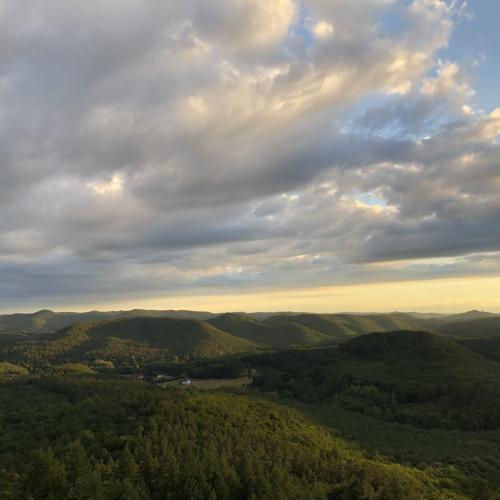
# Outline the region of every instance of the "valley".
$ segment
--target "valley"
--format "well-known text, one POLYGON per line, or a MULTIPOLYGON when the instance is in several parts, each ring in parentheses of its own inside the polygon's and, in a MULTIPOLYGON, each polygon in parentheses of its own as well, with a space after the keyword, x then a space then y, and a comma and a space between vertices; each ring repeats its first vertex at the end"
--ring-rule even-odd
POLYGON ((260 491, 259 498, 284 497, 309 498, 495 498, 500 491, 500 360, 497 347, 500 336, 494 334, 495 317, 414 318, 410 314, 364 315, 272 314, 258 319, 250 314, 229 313, 202 318, 151 315, 123 317, 72 324, 54 332, 0 334, 9 338, 0 343, 0 423, 5 431, 0 439, 0 499, 52 496, 72 498, 159 498, 157 486, 177 494, 189 485, 202 498, 246 497, 249 491, 260 491), (257 435, 268 443, 256 446, 257 435))

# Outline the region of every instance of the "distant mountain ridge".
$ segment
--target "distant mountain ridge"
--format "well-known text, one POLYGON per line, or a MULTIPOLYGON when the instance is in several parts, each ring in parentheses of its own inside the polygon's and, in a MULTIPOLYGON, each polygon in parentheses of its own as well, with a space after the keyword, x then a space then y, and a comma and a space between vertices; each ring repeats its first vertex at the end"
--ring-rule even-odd
MULTIPOLYGON (((316 346, 342 342, 356 336, 376 331, 388 331, 404 329, 413 330, 421 329, 418 323, 403 315, 381 315, 373 316, 301 314, 295 315, 282 314, 259 321, 248 314, 236 313, 227 313, 204 320, 197 319, 150 316, 126 317, 138 311, 121 313, 121 317, 96 321, 87 321, 67 326, 57 331, 30 335, 12 334, 2 336, 13 338, 10 342, 4 342, 0 354, 0 360, 13 361, 32 366, 46 363, 93 362, 99 359, 124 364, 132 356, 143 363, 172 359, 177 356, 203 358, 256 350, 284 349, 297 346, 316 346)), ((39 324, 53 317, 49 310, 33 315, 39 324)), ((62 315, 62 320, 68 320, 67 316, 62 315)))
MULTIPOLYGON (((498 314, 474 310, 459 314, 448 315, 433 313, 405 313, 401 312, 381 313, 337 313, 323 314, 285 311, 281 312, 226 313, 254 319, 265 324, 292 323, 300 324, 311 329, 310 322, 317 324, 326 320, 324 326, 328 331, 315 329, 321 333, 355 333, 367 331, 365 327, 357 325, 363 323, 373 330, 400 329, 414 329, 418 328, 436 332, 441 326, 448 323, 486 318, 500 317, 498 314), (335 323, 339 327, 333 328, 330 323, 335 323)), ((152 317, 186 319, 209 320, 222 315, 206 311, 178 310, 154 310, 140 309, 109 311, 68 312, 56 312, 46 309, 31 313, 17 313, 0 315, 0 335, 5 333, 16 334, 21 333, 25 334, 49 332, 53 332, 77 323, 92 321, 100 321, 123 318, 142 317, 152 317)))
POLYGON ((477 319, 465 320, 461 320, 448 323, 439 328, 438 332, 444 335, 459 337, 470 338, 485 337, 500 336, 500 316, 491 315, 493 316, 481 317, 477 319))
POLYGON ((205 311, 171 310, 156 310, 134 309, 125 311, 92 311, 79 313, 77 312, 56 312, 49 310, 42 310, 32 313, 19 313, 0 315, 0 333, 6 332, 13 333, 35 333, 59 330, 76 323, 101 321, 121 318, 144 317, 158 317, 184 319, 193 319, 204 320, 216 315, 205 311))
POLYGON ((371 314, 257 313, 226 313, 218 315, 202 311, 156 311, 135 309, 130 311, 92 311, 85 313, 58 313, 48 310, 42 310, 32 314, 16 314, 0 316, 0 361, 20 363, 26 366, 40 366, 45 363, 92 362, 100 359, 126 366, 132 356, 141 364, 170 360, 178 356, 184 359, 205 358, 258 350, 286 349, 296 347, 316 347, 343 343, 357 337, 375 332, 412 331, 428 331, 454 337, 483 337, 500 335, 500 316, 478 311, 443 317, 416 317, 405 313, 371 314), (455 321, 447 324, 449 318, 455 321))
POLYGON ((447 323, 466 321, 470 321, 475 320, 489 318, 500 317, 500 315, 493 313, 485 311, 476 310, 472 310, 464 313, 449 315, 445 317, 447 323))
POLYGON ((328 336, 333 340, 342 341, 355 336, 373 332, 404 330, 423 330, 422 321, 419 321, 407 315, 399 313, 368 315, 338 314, 314 314, 304 313, 294 316, 274 316, 267 319, 266 324, 278 325, 291 322, 324 334, 328 336))

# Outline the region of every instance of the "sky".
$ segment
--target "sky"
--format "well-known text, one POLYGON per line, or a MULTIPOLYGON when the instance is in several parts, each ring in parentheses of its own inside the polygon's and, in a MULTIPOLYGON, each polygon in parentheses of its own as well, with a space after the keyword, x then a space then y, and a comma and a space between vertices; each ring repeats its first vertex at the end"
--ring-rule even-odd
POLYGON ((150 1, 138 0, 0 0, 0 311, 73 310, 143 307, 214 310, 383 311, 403 310, 453 312, 476 308, 500 312, 500 34, 500 3, 496 0, 191 0, 150 1))

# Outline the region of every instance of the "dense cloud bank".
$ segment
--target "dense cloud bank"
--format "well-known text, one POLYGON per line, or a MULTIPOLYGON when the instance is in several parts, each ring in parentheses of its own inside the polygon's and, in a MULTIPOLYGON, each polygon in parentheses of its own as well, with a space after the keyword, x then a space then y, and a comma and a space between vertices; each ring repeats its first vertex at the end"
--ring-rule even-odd
POLYGON ((25 301, 126 297, 131 293, 184 293, 221 287, 228 289, 373 282, 381 278, 394 280, 497 272, 500 247, 500 109, 478 110, 467 73, 455 62, 440 59, 440 51, 448 44, 454 25, 466 15, 461 2, 370 0, 358 3, 345 0, 241 0, 145 2, 141 0, 73 1, 0 0, 0 300, 25 301))

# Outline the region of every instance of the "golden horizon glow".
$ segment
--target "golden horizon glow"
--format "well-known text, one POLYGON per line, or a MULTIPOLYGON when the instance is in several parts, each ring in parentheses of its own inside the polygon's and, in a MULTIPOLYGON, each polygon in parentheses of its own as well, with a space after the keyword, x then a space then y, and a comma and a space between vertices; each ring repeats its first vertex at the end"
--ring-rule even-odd
POLYGON ((97 310, 158 309, 175 309, 202 310, 217 313, 232 311, 254 312, 261 311, 289 311, 326 313, 349 312, 390 312, 394 311, 452 313, 458 313, 473 309, 487 310, 491 312, 500 312, 500 275, 491 277, 477 277, 434 279, 417 281, 409 281, 307 288, 241 293, 230 293, 216 292, 196 295, 130 300, 97 304, 89 304, 72 307, 67 305, 55 308, 47 305, 48 309, 80 311, 97 310))

